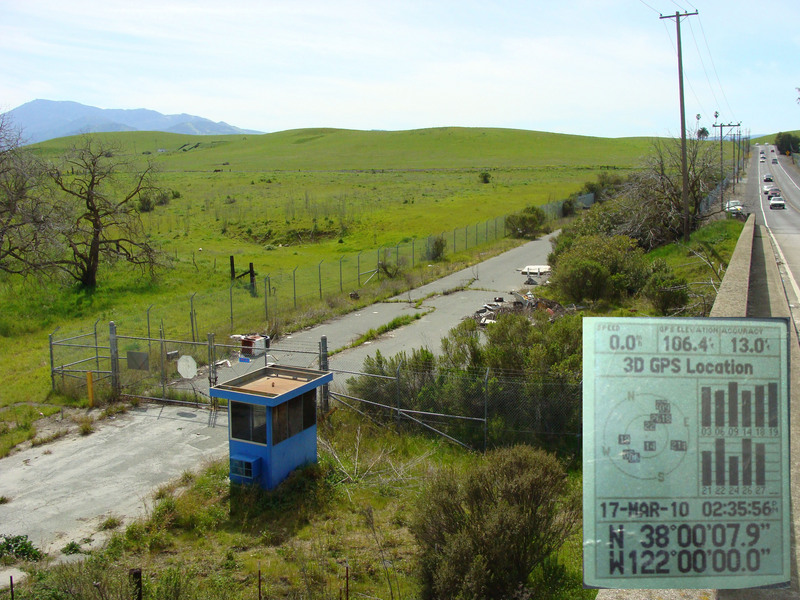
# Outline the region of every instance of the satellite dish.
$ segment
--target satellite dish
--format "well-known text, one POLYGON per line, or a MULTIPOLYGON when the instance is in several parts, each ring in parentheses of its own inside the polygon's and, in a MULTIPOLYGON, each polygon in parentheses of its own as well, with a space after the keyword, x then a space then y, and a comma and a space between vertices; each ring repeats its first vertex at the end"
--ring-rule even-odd
POLYGON ((197 364, 191 355, 184 355, 179 358, 177 362, 177 368, 178 372, 183 378, 190 379, 194 378, 197 374, 197 364))

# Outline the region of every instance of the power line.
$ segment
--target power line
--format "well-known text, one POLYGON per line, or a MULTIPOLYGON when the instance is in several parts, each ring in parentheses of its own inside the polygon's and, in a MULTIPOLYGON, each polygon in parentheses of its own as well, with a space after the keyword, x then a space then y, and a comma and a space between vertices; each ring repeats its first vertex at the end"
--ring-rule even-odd
POLYGON ((645 6, 650 9, 654 12, 658 14, 660 14, 661 13, 643 0, 639 0, 639 2, 645 6))
POLYGON ((701 18, 699 22, 701 30, 713 69, 716 77, 719 88, 730 114, 733 115, 734 113, 728 101, 723 87, 719 78, 719 75, 716 68, 710 48, 708 44, 708 40, 703 27, 702 20, 701 18))
MULTIPOLYGON (((716 95, 712 84, 704 61, 699 46, 697 42, 697 38, 694 33, 693 28, 689 20, 689 25, 693 40, 698 53, 703 70, 711 92, 716 106, 719 106, 719 102, 716 95)), ((698 102, 699 105, 699 99, 698 102)))

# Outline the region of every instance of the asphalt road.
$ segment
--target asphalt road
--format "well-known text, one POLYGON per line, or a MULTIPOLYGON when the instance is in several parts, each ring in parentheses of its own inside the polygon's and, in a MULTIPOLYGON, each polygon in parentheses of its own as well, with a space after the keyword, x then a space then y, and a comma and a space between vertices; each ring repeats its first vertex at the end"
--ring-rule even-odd
POLYGON ((775 146, 768 146, 765 153, 767 159, 765 163, 755 162, 759 159, 754 156, 750 172, 759 176, 750 178, 747 190, 749 211, 756 213, 757 223, 766 225, 778 255, 779 269, 782 276, 794 322, 800 324, 800 246, 800 184, 800 174, 789 158, 770 151, 775 146), (786 210, 770 210, 768 200, 762 192, 763 178, 766 173, 770 173, 774 179, 774 184, 780 188, 786 205, 786 210), (779 161, 776 165, 771 162, 773 157, 779 161))
POLYGON ((370 343, 335 353, 329 361, 330 368, 355 371, 363 365, 364 358, 378 350, 388 356, 415 348, 426 347, 436 354, 440 353, 440 342, 454 326, 498 295, 511 300, 511 291, 523 289, 525 278, 517 270, 527 265, 547 263, 547 256, 551 250, 551 240, 555 234, 551 234, 500 255, 394 298, 389 302, 379 303, 290 336, 274 347, 280 348, 281 344, 307 346, 318 343, 322 335, 327 336, 329 352, 346 347, 363 334, 404 314, 423 313, 422 317, 405 326, 395 330, 370 343), (425 299, 418 308, 415 303, 421 299, 425 299))

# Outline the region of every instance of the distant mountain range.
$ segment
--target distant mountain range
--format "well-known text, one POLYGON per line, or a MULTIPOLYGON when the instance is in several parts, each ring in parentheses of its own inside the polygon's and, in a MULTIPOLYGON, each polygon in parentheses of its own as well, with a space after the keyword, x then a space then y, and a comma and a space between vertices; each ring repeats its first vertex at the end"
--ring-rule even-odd
POLYGON ((55 101, 39 99, 22 105, 6 113, 13 125, 21 131, 24 143, 31 144, 55 138, 86 133, 132 131, 156 131, 196 135, 259 134, 263 132, 243 129, 221 122, 215 122, 201 117, 185 114, 165 115, 152 110, 142 109, 103 109, 69 101, 55 101))

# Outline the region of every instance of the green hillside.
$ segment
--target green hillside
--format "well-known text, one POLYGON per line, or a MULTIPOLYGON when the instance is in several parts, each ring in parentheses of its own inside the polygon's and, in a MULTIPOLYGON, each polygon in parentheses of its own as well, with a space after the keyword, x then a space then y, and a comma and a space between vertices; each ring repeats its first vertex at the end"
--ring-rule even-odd
MULTIPOLYGON (((493 168, 560 166, 593 167, 604 165, 626 168, 632 167, 648 150, 652 142, 650 138, 600 138, 510 129, 450 127, 404 131, 361 131, 337 129, 299 129, 261 135, 241 136, 195 136, 148 132, 97 134, 101 138, 121 143, 135 154, 150 152, 165 170, 199 171, 224 167, 240 171, 305 170, 493 168)), ((35 146, 47 155, 55 156, 75 142, 75 138, 61 138, 35 146)))
MULTIPOLYGON (((336 310, 353 309, 346 292, 359 289, 363 299, 385 296, 410 284, 410 278, 427 279, 519 242, 503 240, 503 216, 524 208, 565 198, 610 169, 623 174, 637 167, 652 145, 650 138, 608 139, 506 129, 441 128, 409 131, 357 131, 333 129, 302 129, 263 135, 195 136, 148 132, 98 134, 94 137, 118 147, 117 154, 141 166, 150 160, 159 172, 160 183, 170 201, 142 215, 146 233, 170 263, 153 281, 122 263, 101 265, 98 288, 90 293, 77 291, 69 280, 22 280, 0 274, 0 336, 3 340, 0 375, 9 382, 0 398, 0 423, 23 419, 19 406, 47 402, 50 379, 47 334, 58 329, 58 337, 83 333, 114 318, 127 331, 146 332, 146 315, 156 331, 162 323, 167 333, 184 340, 189 333, 189 300, 193 299, 200 331, 261 330, 287 327, 299 316, 309 321, 336 310), (231 289, 228 257, 234 256, 240 274, 252 262, 257 275, 258 297, 251 298, 242 285, 231 289), (431 268, 423 257, 429 237, 441 234, 446 241, 446 260, 431 268), (383 257, 404 262, 404 273, 393 281, 369 276, 383 257), (267 304, 263 295, 268 278, 274 293, 267 304), (368 279, 374 290, 361 289, 368 279)), ((55 162, 80 138, 59 138, 31 147, 41 157, 55 162)))

